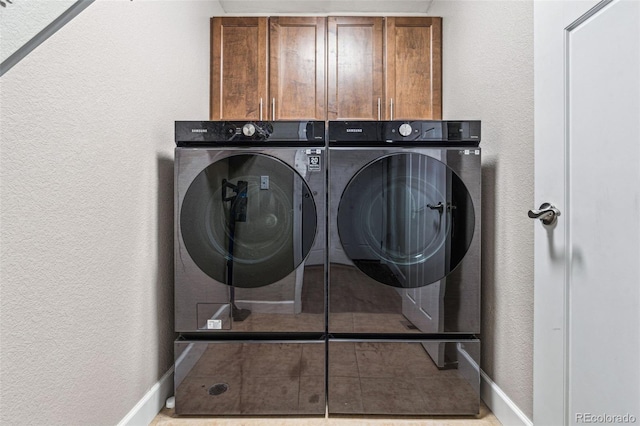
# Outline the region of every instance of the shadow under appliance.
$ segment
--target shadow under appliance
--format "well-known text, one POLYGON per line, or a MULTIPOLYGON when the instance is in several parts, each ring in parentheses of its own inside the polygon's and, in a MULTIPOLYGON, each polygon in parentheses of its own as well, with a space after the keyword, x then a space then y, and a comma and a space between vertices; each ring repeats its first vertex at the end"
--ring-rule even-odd
POLYGON ((194 415, 325 414, 325 260, 326 256, 325 209, 325 123, 313 121, 293 122, 205 122, 176 122, 175 185, 175 329, 180 335, 175 344, 175 381, 176 413, 194 415))
POLYGON ((479 413, 480 309, 480 121, 425 121, 329 122, 329 207, 328 404, 330 414, 475 414, 479 413))

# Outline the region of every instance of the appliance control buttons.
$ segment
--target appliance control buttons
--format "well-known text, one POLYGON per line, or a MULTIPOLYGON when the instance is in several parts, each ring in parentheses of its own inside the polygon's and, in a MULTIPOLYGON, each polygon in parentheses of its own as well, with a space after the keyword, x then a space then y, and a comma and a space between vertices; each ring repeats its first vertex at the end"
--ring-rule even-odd
POLYGON ((225 139, 228 139, 232 137, 237 133, 236 130, 235 126, 225 125, 224 124, 223 131, 223 132, 225 139))
POLYGON ((403 124, 399 126, 399 133, 404 137, 409 136, 412 132, 412 128, 410 124, 406 123, 403 124))
POLYGON ((254 135, 256 131, 254 124, 250 123, 246 123, 242 128, 242 132, 244 136, 250 137, 254 135))

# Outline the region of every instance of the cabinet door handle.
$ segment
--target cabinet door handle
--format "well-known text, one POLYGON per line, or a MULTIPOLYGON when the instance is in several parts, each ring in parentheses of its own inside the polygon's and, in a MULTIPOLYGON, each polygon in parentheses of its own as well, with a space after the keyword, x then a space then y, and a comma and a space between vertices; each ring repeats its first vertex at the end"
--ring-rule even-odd
POLYGON ((275 98, 272 98, 272 121, 275 121, 275 110, 276 102, 275 98))
POLYGON ((392 120, 394 119, 393 114, 394 116, 394 107, 393 98, 391 98, 390 101, 390 120, 392 120))
POLYGON ((261 122, 263 119, 263 98, 260 98, 259 103, 259 118, 261 122))
POLYGON ((377 111, 378 121, 382 120, 381 119, 381 98, 378 98, 377 101, 377 111))

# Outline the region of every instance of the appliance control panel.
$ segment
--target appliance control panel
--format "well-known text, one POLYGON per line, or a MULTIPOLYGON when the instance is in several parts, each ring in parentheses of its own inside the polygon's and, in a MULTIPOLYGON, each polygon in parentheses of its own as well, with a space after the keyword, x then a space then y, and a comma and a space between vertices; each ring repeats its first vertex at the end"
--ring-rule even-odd
POLYGON ((325 121, 175 121, 175 141, 177 146, 227 146, 250 145, 294 145, 297 141, 302 145, 324 146, 325 142, 325 121))
POLYGON ((435 145, 450 144, 470 146, 479 146, 480 136, 481 121, 451 121, 417 120, 414 121, 329 121, 329 140, 332 145, 384 145, 389 144, 404 145, 435 145))

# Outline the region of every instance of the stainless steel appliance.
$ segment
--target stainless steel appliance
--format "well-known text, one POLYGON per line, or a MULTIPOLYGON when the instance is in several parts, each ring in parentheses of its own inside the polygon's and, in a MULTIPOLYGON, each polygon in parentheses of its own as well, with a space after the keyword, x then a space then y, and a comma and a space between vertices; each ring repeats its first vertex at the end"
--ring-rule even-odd
POLYGON ((325 123, 314 121, 292 122, 208 122, 176 122, 175 181, 175 330, 181 334, 175 344, 175 392, 177 413, 195 415, 228 414, 325 414, 325 304, 326 214, 325 123))
POLYGON ((479 412, 480 302, 480 121, 392 121, 388 122, 329 122, 329 206, 328 405, 330 414, 475 414, 479 412))

